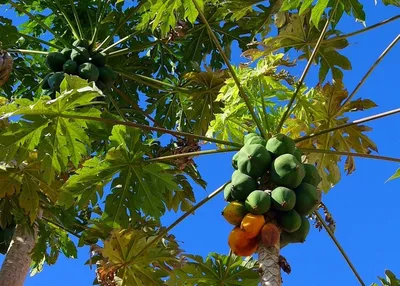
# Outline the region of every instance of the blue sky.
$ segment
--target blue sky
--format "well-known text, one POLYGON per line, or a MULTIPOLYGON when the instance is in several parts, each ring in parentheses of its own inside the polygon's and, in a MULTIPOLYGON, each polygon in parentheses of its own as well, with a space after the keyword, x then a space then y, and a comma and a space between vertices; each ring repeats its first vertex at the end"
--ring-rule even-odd
MULTIPOLYGON (((349 176, 343 175, 341 182, 332 189, 323 199, 333 215, 337 223, 336 235, 367 285, 377 280, 375 276, 383 274, 385 267, 400 274, 400 265, 398 261, 400 228, 397 202, 400 202, 400 181, 385 182, 399 166, 395 163, 356 158, 356 172, 349 176)), ((292 266, 291 275, 283 275, 284 285, 310 286, 359 285, 349 268, 331 240, 325 232, 312 229, 306 243, 287 246, 282 252, 292 266)), ((206 255, 210 252, 228 253, 227 238, 232 226, 225 222, 220 214, 225 204, 221 194, 189 217, 172 231, 187 253, 206 255)), ((351 91, 378 56, 400 31, 400 22, 395 22, 383 27, 349 39, 352 45, 342 52, 352 61, 353 70, 345 72, 344 81, 347 87, 351 91)), ((399 107, 400 101, 397 86, 399 78, 400 54, 400 46, 396 46, 373 73, 355 98, 362 97, 374 100, 378 107, 355 116, 359 118, 399 107)), ((94 278, 94 271, 84 264, 89 257, 89 250, 85 248, 79 250, 79 259, 69 260, 61 256, 57 265, 45 268, 43 272, 32 278, 28 278, 25 286, 52 285, 56 282, 58 286, 77 285, 91 285, 94 278)), ((196 161, 203 176, 209 183, 206 191, 196 187, 196 197, 198 201, 227 181, 232 173, 230 162, 233 153, 199 157, 196 161)), ((395 116, 368 123, 374 130, 368 135, 377 143, 380 155, 400 157, 400 135, 397 131, 397 127, 400 122, 400 115, 395 116)), ((397 14, 400 9, 385 7, 379 2, 376 7, 373 0, 364 3, 367 14, 367 26, 381 21, 397 14)), ((346 33, 362 28, 361 24, 348 17, 337 28, 346 33)), ((313 67, 306 80, 309 86, 317 82, 317 70, 313 67)), ((162 220, 167 226, 177 218, 180 214, 168 214, 162 220)), ((238 63, 244 60, 235 48, 233 62, 238 63)), ((0 16, 9 15, 0 6, 0 16)), ((301 68, 306 63, 301 63, 297 75, 301 74, 301 68)))

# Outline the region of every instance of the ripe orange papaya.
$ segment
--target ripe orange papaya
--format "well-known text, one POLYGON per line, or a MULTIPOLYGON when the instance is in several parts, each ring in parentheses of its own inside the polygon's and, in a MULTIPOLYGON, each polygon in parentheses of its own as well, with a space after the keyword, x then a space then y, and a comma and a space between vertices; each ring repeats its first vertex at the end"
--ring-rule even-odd
POLYGON ((261 231, 261 240, 264 246, 265 245, 267 247, 271 247, 275 245, 279 242, 280 238, 280 232, 278 228, 275 224, 272 223, 268 223, 264 225, 261 231))
POLYGON ((243 218, 247 213, 247 210, 244 203, 242 202, 235 201, 231 202, 223 209, 222 214, 224 217, 230 224, 235 225, 240 225, 241 222, 243 218))
POLYGON ((258 243, 259 241, 258 237, 250 238, 248 238, 246 233, 239 227, 235 227, 231 232, 229 235, 228 240, 228 244, 231 249, 233 253, 239 256, 249 256, 256 252, 258 247, 258 243))
POLYGON ((252 238, 257 236, 260 232, 265 223, 265 219, 263 215, 257 215, 250 213, 248 213, 243 219, 241 223, 240 227, 245 233, 248 238, 252 238))

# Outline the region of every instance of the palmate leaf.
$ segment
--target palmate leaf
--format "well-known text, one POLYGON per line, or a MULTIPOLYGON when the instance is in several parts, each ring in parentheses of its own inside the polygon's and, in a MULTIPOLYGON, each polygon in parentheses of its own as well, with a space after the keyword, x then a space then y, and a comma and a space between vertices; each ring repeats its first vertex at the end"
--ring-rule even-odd
MULTIPOLYGON (((345 115, 349 112, 354 112, 361 111, 376 107, 375 103, 368 99, 362 99, 352 100, 343 105, 344 100, 348 97, 348 93, 341 81, 336 81, 334 84, 328 83, 321 87, 310 91, 307 97, 300 100, 295 110, 295 117, 287 120, 285 130, 285 132, 294 138, 301 137, 301 133, 311 134, 349 122, 349 118, 345 115), (312 114, 311 117, 306 114, 312 114)), ((363 154, 368 154, 373 151, 377 152, 377 145, 364 133, 373 130, 365 125, 354 125, 349 127, 337 130, 299 143, 298 146, 306 148, 329 149, 348 152, 355 152, 363 154)), ((340 170, 338 164, 341 160, 341 156, 329 154, 309 154, 308 159, 310 163, 316 163, 323 180, 320 186, 326 192, 340 180, 340 170)), ((345 162, 345 171, 350 175, 355 169, 354 157, 348 156, 345 162)))
POLYGON ((109 139, 111 147, 104 158, 95 157, 85 162, 82 168, 76 171, 76 175, 72 175, 63 187, 63 195, 58 203, 69 205, 73 202, 67 198, 71 196, 76 198, 79 207, 84 207, 90 204, 95 205, 102 194, 103 187, 111 181, 111 193, 107 196, 105 210, 102 217, 127 227, 130 217, 135 216, 140 211, 147 215, 158 218, 165 212, 166 207, 176 209, 182 204, 181 208, 187 208, 187 204, 193 201, 193 193, 191 188, 181 176, 175 176, 183 173, 175 167, 164 163, 146 163, 145 154, 149 153, 149 147, 144 144, 141 131, 137 129, 130 129, 117 124, 113 129, 112 134, 109 139))
POLYGON ((249 257, 244 260, 239 256, 232 254, 230 257, 226 255, 222 255, 215 253, 210 253, 204 260, 203 257, 195 255, 184 255, 188 260, 183 267, 176 269, 167 284, 168 285, 180 285, 184 286, 207 285, 222 285, 226 286, 247 285, 258 285, 260 279, 258 274, 257 261, 249 257))
MULTIPOLYGON (((293 48, 301 53, 298 59, 309 59, 312 53, 314 47, 320 35, 320 31, 313 25, 309 25, 310 12, 302 15, 294 14, 285 16, 285 24, 279 30, 279 35, 275 37, 266 38, 259 44, 263 49, 250 49, 244 52, 243 55, 254 61, 264 56, 268 56, 272 52, 282 49, 288 51, 293 48)), ((316 63, 320 64, 319 79, 321 83, 325 80, 329 71, 331 71, 334 79, 339 80, 343 79, 343 74, 342 70, 349 70, 352 68, 349 60, 337 51, 346 48, 349 44, 345 38, 337 41, 322 43, 315 58, 316 63)), ((326 39, 339 34, 339 31, 333 30, 329 30, 326 34, 326 39)), ((320 20, 319 27, 322 27, 327 19, 320 20)))
POLYGON ((65 79, 61 85, 61 92, 57 94, 57 98, 53 100, 47 97, 42 97, 39 99, 32 101, 24 99, 17 100, 13 103, 17 108, 10 112, 10 106, 0 108, 3 118, 9 118, 15 116, 21 116, 17 122, 11 124, 0 133, 0 149, 1 159, 8 162, 14 158, 18 158, 19 163, 26 159, 28 152, 37 149, 38 158, 42 164, 42 169, 45 174, 45 180, 50 183, 56 174, 66 171, 69 160, 76 168, 83 157, 88 155, 88 147, 91 142, 86 132, 87 126, 86 122, 82 120, 75 120, 69 117, 77 114, 95 117, 100 117, 100 111, 93 107, 84 107, 96 97, 102 96, 101 92, 94 84, 88 85, 87 81, 80 79, 79 77, 66 75, 65 79), (79 111, 75 110, 80 107, 79 111))
POLYGON ((57 200, 59 193, 59 185, 56 181, 52 184, 47 184, 43 178, 43 172, 41 172, 39 163, 28 159, 29 160, 18 166, 6 165, 2 164, 3 168, 0 169, 0 199, 7 197, 17 197, 19 205, 29 217, 31 222, 35 221, 39 206, 40 196, 45 195, 46 201, 53 203, 57 200))
POLYGON ((103 260, 100 261, 97 271, 103 283, 106 282, 108 277, 114 277, 113 281, 118 280, 121 286, 138 285, 138 286, 157 285, 165 285, 164 281, 170 274, 171 269, 180 264, 179 260, 177 256, 180 252, 177 244, 174 240, 166 239, 160 242, 154 244, 141 255, 136 255, 144 248, 147 243, 155 238, 142 230, 130 229, 123 230, 115 229, 107 240, 104 241, 104 248, 98 251, 102 256, 103 260))
MULTIPOLYGON (((276 99, 284 100, 288 98, 291 92, 283 83, 284 79, 290 81, 290 77, 283 71, 277 73, 277 66, 292 65, 283 58, 283 54, 277 55, 269 55, 258 62, 256 68, 242 67, 236 71, 242 86, 245 90, 251 104, 260 118, 265 129, 270 132, 273 132, 276 120, 281 114, 274 109, 276 103, 276 99), (265 106, 265 110, 266 116, 263 111, 265 106)), ((221 101, 224 104, 223 113, 217 114, 212 122, 206 136, 212 136, 219 139, 241 143, 246 132, 254 132, 256 128, 254 121, 245 103, 239 93, 239 89, 232 78, 226 80, 225 86, 221 88, 217 101, 221 101)))

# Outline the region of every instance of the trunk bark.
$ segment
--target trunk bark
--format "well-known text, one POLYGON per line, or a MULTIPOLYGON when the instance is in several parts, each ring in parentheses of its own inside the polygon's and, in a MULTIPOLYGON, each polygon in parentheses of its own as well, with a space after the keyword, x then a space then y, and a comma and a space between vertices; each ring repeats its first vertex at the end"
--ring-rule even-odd
POLYGON ((30 230, 26 230, 23 225, 17 225, 15 231, 14 235, 1 269, 0 272, 0 286, 23 286, 24 282, 29 271, 31 260, 30 253, 35 245, 35 234, 30 230))
POLYGON ((281 277, 281 272, 279 262, 280 250, 280 246, 279 242, 272 247, 266 247, 260 244, 258 252, 259 269, 261 278, 261 286, 281 286, 282 282, 281 277))

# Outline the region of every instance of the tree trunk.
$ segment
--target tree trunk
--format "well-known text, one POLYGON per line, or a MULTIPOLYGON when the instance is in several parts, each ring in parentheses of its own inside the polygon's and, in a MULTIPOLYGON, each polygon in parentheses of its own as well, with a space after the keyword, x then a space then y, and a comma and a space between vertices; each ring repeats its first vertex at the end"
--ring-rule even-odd
POLYGON ((259 269, 261 278, 261 286, 281 286, 282 282, 281 278, 281 274, 279 262, 280 250, 280 244, 279 243, 272 247, 266 247, 260 244, 258 252, 259 269))
POLYGON ((0 286, 23 286, 24 282, 29 271, 31 260, 30 253, 35 245, 35 234, 30 230, 25 229, 23 225, 17 225, 15 231, 14 235, 1 269, 0 272, 0 286))

